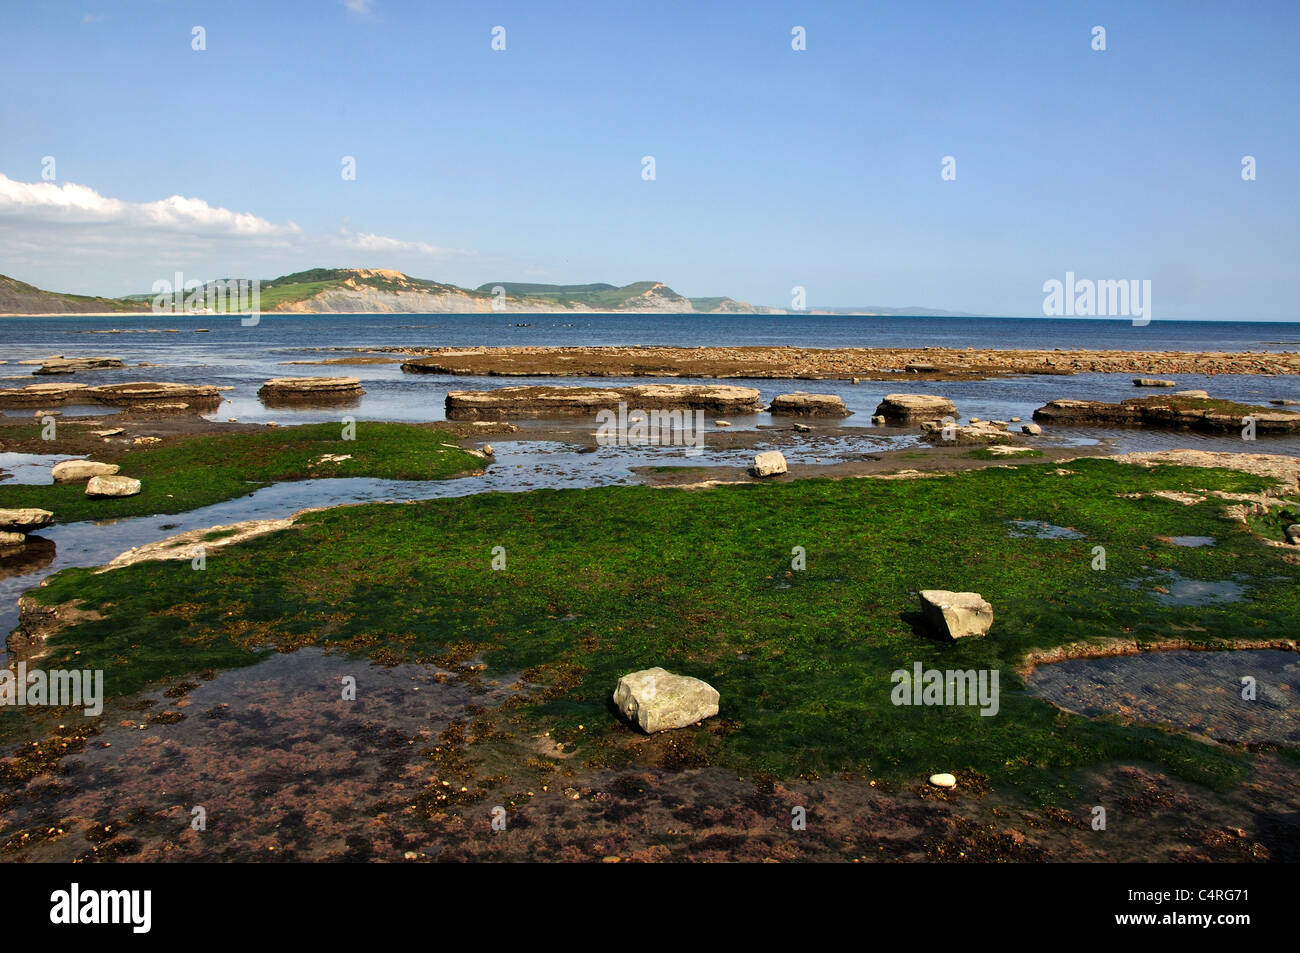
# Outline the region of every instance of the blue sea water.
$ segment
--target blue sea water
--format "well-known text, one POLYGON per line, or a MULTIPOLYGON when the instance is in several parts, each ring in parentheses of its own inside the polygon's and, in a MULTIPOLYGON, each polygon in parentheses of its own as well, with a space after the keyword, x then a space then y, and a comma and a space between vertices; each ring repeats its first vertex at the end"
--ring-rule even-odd
POLYGON ((786 345, 802 347, 936 347, 1158 350, 1300 350, 1300 324, 1239 321, 1153 321, 1141 327, 1129 320, 921 317, 863 317, 816 315, 591 315, 492 314, 264 315, 255 327, 244 327, 239 319, 217 316, 126 315, 96 318, 74 317, 0 318, 0 351, 30 351, 30 357, 56 352, 91 353, 97 351, 148 353, 163 345, 170 350, 200 353, 237 348, 257 350, 280 347, 322 346, 639 345, 696 346, 786 345), (105 335, 98 332, 116 329, 129 333, 105 335), (194 338, 197 328, 209 328, 208 333, 194 338))

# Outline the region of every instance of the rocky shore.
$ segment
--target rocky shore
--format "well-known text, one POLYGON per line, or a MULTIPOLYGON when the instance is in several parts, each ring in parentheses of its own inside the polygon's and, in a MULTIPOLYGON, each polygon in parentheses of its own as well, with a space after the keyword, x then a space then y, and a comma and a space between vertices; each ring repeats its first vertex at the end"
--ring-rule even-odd
POLYGON ((152 405, 157 408, 185 409, 192 405, 207 408, 215 406, 221 401, 221 392, 231 388, 203 385, 193 385, 165 382, 130 382, 91 387, 83 384, 61 383, 41 383, 18 388, 0 388, 0 407, 45 407, 71 403, 92 404, 137 408, 152 405))
POLYGON ((420 355, 402 363, 402 370, 412 373, 482 376, 686 377, 776 379, 963 380, 1018 374, 1124 373, 1144 376, 1154 374, 1243 374, 1300 375, 1300 352, 1224 352, 1036 350, 989 350, 937 348, 852 348, 822 349, 756 346, 752 347, 520 347, 441 349, 388 347, 370 348, 372 352, 420 355))
POLYGON ((1215 433, 1240 432, 1249 421, 1257 433, 1292 433, 1300 430, 1300 413, 1246 405, 1198 396, 1172 395, 1168 397, 1134 398, 1115 403, 1083 400, 1054 400, 1034 412, 1034 420, 1048 423, 1070 425, 1137 426, 1156 429, 1191 430, 1215 433))

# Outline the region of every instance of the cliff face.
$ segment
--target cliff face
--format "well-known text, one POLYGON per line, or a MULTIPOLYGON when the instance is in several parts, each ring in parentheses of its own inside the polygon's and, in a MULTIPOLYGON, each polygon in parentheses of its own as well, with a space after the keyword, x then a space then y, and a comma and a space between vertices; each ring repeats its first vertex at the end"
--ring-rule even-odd
POLYGON ((374 312, 412 313, 468 313, 491 311, 491 300, 465 294, 414 290, 404 291, 388 291, 370 287, 338 287, 326 289, 306 298, 280 303, 267 308, 267 312, 322 313, 351 313, 374 312))

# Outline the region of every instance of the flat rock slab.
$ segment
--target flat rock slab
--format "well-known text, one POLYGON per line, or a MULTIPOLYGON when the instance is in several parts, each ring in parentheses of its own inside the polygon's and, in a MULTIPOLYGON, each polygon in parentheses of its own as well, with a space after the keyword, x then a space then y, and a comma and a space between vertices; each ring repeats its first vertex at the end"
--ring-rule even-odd
POLYGON ((91 477, 86 486, 85 495, 92 497, 125 497, 139 494, 142 488, 141 482, 137 479, 119 475, 107 475, 91 477))
POLYGON ((302 514, 316 511, 308 508, 286 518, 254 520, 195 529, 132 549, 119 555, 106 565, 96 570, 97 574, 147 561, 192 560, 200 551, 207 552, 291 527, 302 514))
POLYGON ((1165 388, 1171 388, 1176 386, 1176 381, 1163 379, 1145 378, 1140 377, 1133 380, 1134 385, 1138 387, 1165 388))
POLYGON ((751 470, 755 477, 763 478, 783 474, 788 472, 787 462, 780 451, 768 451, 756 455, 751 470))
POLYGON ((87 399, 88 386, 83 384, 57 383, 38 383, 19 388, 0 388, 0 407, 40 406, 62 404, 77 398, 87 399))
POLYGON ((353 377, 284 377, 268 380, 258 391, 259 397, 290 399, 297 397, 314 398, 338 396, 350 398, 364 394, 360 379, 353 377))
POLYGON ((891 421, 906 421, 921 418, 956 416, 956 408, 951 400, 937 395, 915 394, 899 394, 887 394, 874 411, 876 415, 882 416, 891 421))
POLYGON ((979 593, 941 590, 922 590, 919 594, 922 613, 928 623, 935 632, 952 640, 968 637, 976 637, 986 635, 993 623, 993 608, 979 593))
POLYGON ((220 392, 232 388, 164 382, 131 382, 92 387, 82 384, 60 383, 41 383, 19 388, 0 389, 0 407, 57 405, 71 402, 104 404, 114 406, 133 407, 143 402, 184 400, 198 403, 215 404, 220 401, 220 392))
POLYGON ((54 465, 51 470, 51 475, 55 483, 79 482, 97 476, 106 476, 116 474, 120 469, 119 465, 85 460, 67 460, 54 465))
POLYGON ((1128 399, 1115 404, 1098 401, 1074 400, 1054 400, 1034 412, 1034 420, 1058 424, 1149 427, 1155 429, 1184 430, 1224 433, 1242 432, 1246 416, 1253 417, 1257 433, 1287 433, 1300 431, 1300 413, 1191 396, 1170 395, 1128 399))
POLYGON ((52 523, 54 514, 50 511, 34 508, 7 508, 0 510, 0 530, 25 533, 52 523))
POLYGON ((656 667, 631 673, 620 678, 613 695, 613 702, 621 714, 647 734, 685 727, 718 714, 720 696, 717 690, 702 680, 687 676, 675 675, 660 667, 656 667))
POLYGON ((121 368, 126 366, 121 359, 108 357, 85 357, 81 358, 50 358, 34 371, 33 375, 44 375, 67 374, 79 371, 104 368, 121 368))
POLYGON ((166 382, 130 382, 88 388, 84 394, 97 402, 114 406, 129 406, 144 402, 173 401, 188 401, 192 403, 219 403, 221 391, 231 388, 202 385, 194 385, 166 382))
POLYGON ((528 386, 506 387, 488 391, 450 391, 446 399, 446 416, 453 420, 500 419, 511 417, 538 417, 592 415, 601 410, 617 410, 619 403, 625 403, 629 411, 663 409, 702 410, 717 413, 747 414, 759 412, 760 396, 758 389, 729 385, 654 384, 612 388, 573 386, 528 386))
POLYGON ((801 392, 777 395, 769 406, 769 412, 774 415, 803 416, 845 417, 851 413, 846 407, 841 397, 831 394, 817 394, 801 392))

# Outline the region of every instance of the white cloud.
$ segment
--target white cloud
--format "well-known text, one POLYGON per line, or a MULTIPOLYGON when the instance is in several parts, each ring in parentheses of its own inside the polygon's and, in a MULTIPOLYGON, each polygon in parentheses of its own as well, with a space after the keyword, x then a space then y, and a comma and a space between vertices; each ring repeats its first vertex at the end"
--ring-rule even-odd
POLYGON ((19 182, 0 173, 0 260, 6 273, 57 290, 89 290, 116 287, 120 279, 147 286, 156 274, 168 274, 173 267, 211 276, 239 274, 263 277, 314 267, 359 266, 396 268, 421 276, 442 275, 451 264, 482 263, 477 253, 421 241, 390 237, 358 228, 347 220, 334 232, 306 232, 291 220, 280 224, 246 211, 236 211, 211 205, 202 198, 176 195, 148 202, 131 202, 101 194, 93 188, 77 183, 19 182))
POLYGON ((81 225, 103 225, 162 230, 200 235, 220 236, 271 237, 297 234, 300 230, 296 224, 277 225, 250 213, 240 213, 209 205, 205 200, 176 195, 148 203, 132 203, 105 196, 86 186, 71 183, 60 185, 50 182, 26 183, 14 181, 0 173, 0 219, 7 218, 36 223, 81 225))
POLYGON ((432 245, 426 242, 402 240, 370 233, 363 233, 343 229, 340 233, 340 240, 347 247, 359 250, 410 255, 421 255, 435 257, 445 257, 457 255, 471 255, 472 253, 457 249, 445 248, 432 245))
POLYGON ((373 0, 342 0, 344 6, 351 12, 358 15, 365 16, 370 15, 373 0))

